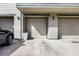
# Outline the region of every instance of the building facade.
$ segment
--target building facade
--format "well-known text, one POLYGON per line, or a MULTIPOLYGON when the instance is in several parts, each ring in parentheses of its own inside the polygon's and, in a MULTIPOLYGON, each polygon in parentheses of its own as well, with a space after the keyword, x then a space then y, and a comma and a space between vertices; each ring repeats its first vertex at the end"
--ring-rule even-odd
POLYGON ((0 4, 0 27, 3 29, 10 30, 14 32, 14 37, 17 39, 23 39, 27 40, 27 38, 30 39, 79 39, 79 4, 75 3, 71 4, 73 3, 50 3, 51 4, 47 3, 12 3, 14 4, 10 3, 12 4, 6 3, 7 4, 2 3, 4 4, 0 4))

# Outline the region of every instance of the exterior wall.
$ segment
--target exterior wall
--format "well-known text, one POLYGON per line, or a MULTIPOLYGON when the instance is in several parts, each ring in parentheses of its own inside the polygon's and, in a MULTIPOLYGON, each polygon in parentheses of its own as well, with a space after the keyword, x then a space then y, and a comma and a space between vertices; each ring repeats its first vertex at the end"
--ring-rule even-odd
POLYGON ((57 39, 58 37, 58 19, 56 15, 51 15, 50 14, 48 21, 48 38, 51 39, 57 39), (54 16, 54 18, 52 17, 54 16))
POLYGON ((16 14, 16 4, 14 3, 0 3, 0 16, 5 16, 3 15, 8 16, 9 15, 10 16, 16 14))
POLYGON ((21 27, 21 23, 22 15, 20 14, 22 14, 17 8, 16 11, 16 15, 14 17, 14 37, 18 39, 22 39, 22 34, 21 27))
MULTIPOLYGON (((22 16, 20 11, 16 8, 16 3, 0 3, 0 16, 13 16, 14 17, 14 38, 21 39, 21 37, 22 35, 21 34, 22 31, 21 31, 21 21, 20 20, 21 20, 21 16, 22 16), (18 18, 18 17, 20 17, 18 18), (19 19, 20 18, 20 19, 19 19)), ((7 20, 5 20, 5 23, 7 20)), ((8 22, 9 22, 9 21, 8 22)))
MULTIPOLYGON (((17 19, 17 14, 18 14, 17 10, 16 10, 16 3, 0 3, 0 16, 2 16, 2 17, 5 16, 6 17, 6 16, 9 16, 9 17, 11 16, 14 17, 13 22, 14 22, 14 38, 20 38, 21 36, 20 36, 20 21, 17 19)), ((7 28, 9 27, 10 28, 9 26, 12 26, 10 24, 13 24, 7 20, 7 17, 6 20, 0 20, 0 22, 2 22, 0 23, 2 27, 5 27, 5 25, 9 24, 7 27, 7 28), (1 23, 3 23, 2 25, 1 23), (4 23, 3 23, 4 22, 4 23), (8 22, 9 22, 9 23, 8 22), (10 23, 10 24, 9 23, 10 23)), ((12 20, 12 19, 9 19, 12 20)))
MULTIPOLYGON (((30 12, 32 11, 32 12, 37 11, 38 13, 41 13, 42 8, 41 9, 37 10, 38 8, 36 9, 34 8, 34 11, 32 9, 30 9, 31 11, 29 11, 29 9, 26 8, 24 10, 23 9, 20 11, 16 8, 16 3, 0 3, 0 16, 14 16, 14 36, 15 38, 21 39, 22 37, 24 37, 24 35, 22 35, 23 34, 23 23, 22 22, 23 22, 23 14, 21 13, 21 11, 24 13, 24 11, 26 12, 27 11, 28 12, 29 11, 30 12), (28 11, 27 10, 28 10, 28 11)), ((47 36, 50 39, 54 38, 54 39, 57 39, 58 38, 58 18, 57 15, 50 15, 49 18, 48 18, 49 20, 48 20, 48 33, 47 33, 47 36), (54 16, 54 18, 52 16, 54 16)), ((51 8, 51 9, 47 8, 47 10, 45 9, 46 11, 45 11, 45 14, 47 12, 49 13, 49 11, 53 12, 52 9, 54 9, 55 12, 57 12, 56 10, 58 10, 58 12, 62 11, 65 12, 67 10, 68 13, 70 13, 71 12, 71 10, 73 10, 72 12, 74 12, 74 13, 78 13, 79 11, 78 10, 79 10, 79 8, 73 8, 73 9, 66 8, 65 9, 63 8, 62 9, 60 8, 60 11, 59 11, 59 9, 54 9, 54 8, 51 8)), ((42 12, 44 12, 44 8, 42 12)), ((72 32, 75 32, 75 31, 72 31, 72 32)), ((25 35, 26 33, 24 33, 25 35)), ((75 29, 78 30, 78 29, 75 29)), ((42 7, 42 6, 41 6, 42 7)), ((40 7, 39 7, 40 8, 40 7)), ((74 25, 75 26, 75 25, 74 25)), ((68 31, 67 31, 68 32, 68 31)), ((78 31, 77 32, 78 32, 78 31)))

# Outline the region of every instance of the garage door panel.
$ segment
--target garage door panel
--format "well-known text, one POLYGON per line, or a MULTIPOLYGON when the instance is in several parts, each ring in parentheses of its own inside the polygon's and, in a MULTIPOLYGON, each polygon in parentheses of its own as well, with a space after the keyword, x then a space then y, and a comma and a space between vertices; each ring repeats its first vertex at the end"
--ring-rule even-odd
POLYGON ((27 18, 27 31, 29 34, 30 38, 39 39, 47 38, 46 37, 46 18, 37 18, 39 17, 35 18, 36 17, 32 18, 27 18))
POLYGON ((0 17, 0 28, 2 28, 4 30, 8 30, 13 31, 13 26, 14 24, 13 17, 0 17))
POLYGON ((66 18, 68 19, 60 18, 59 19, 59 34, 60 38, 68 39, 71 38, 79 38, 79 19, 70 19, 66 18))

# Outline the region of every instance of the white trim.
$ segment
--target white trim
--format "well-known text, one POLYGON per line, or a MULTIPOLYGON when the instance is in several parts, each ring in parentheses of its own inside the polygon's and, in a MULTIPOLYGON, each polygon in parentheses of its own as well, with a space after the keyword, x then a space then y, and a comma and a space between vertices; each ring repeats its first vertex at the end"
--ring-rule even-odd
POLYGON ((17 3, 16 6, 18 8, 30 8, 28 7, 32 8, 36 7, 34 8, 42 8, 40 7, 45 8, 66 8, 64 7, 69 8, 76 8, 74 7, 79 8, 79 3, 17 3))
POLYGON ((39 15, 35 16, 37 15, 31 16, 32 15, 28 15, 23 17, 49 17, 47 16, 41 16, 43 15, 37 16, 39 15))
POLYGON ((60 17, 68 17, 75 18, 79 18, 79 16, 57 16, 60 17))

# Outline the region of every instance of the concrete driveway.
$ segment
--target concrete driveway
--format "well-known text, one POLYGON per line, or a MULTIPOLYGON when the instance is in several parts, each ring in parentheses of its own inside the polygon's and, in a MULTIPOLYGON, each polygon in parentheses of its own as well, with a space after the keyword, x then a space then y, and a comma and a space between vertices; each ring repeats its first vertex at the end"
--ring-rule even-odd
POLYGON ((23 45, 13 53, 12 52, 11 56, 79 56, 79 40, 75 41, 76 40, 69 40, 71 41, 67 40, 50 40, 46 39, 48 40, 29 40, 23 43, 23 45))
POLYGON ((13 44, 11 45, 5 46, 7 45, 0 45, 0 56, 9 56, 10 55, 15 51, 22 46, 24 41, 20 40, 14 40, 13 44))
POLYGON ((8 55, 13 56, 79 56, 79 40, 69 40, 71 39, 67 40, 62 40, 64 39, 60 40, 49 40, 47 39, 43 40, 45 39, 42 40, 38 39, 40 40, 37 39, 35 40, 31 40, 25 41, 23 44, 23 42, 18 40, 14 41, 14 43, 10 46, 0 46, 0 55, 3 56, 10 56, 8 55))

